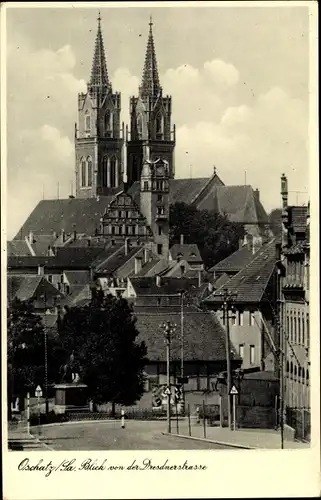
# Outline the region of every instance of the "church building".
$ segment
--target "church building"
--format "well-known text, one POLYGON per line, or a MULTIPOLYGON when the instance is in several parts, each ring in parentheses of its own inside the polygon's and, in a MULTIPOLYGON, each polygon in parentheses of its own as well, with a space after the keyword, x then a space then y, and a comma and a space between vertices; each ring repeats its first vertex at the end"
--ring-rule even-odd
POLYGON ((130 98, 130 123, 128 128, 120 122, 121 106, 121 89, 114 89, 108 72, 103 39, 101 20, 99 16, 91 73, 86 92, 78 94, 78 119, 75 125, 75 169, 76 195, 65 199, 42 200, 37 205, 15 237, 15 241, 24 241, 32 233, 35 238, 64 233, 67 239, 72 235, 88 238, 97 237, 108 240, 127 240, 132 245, 148 244, 154 253, 167 259, 169 254, 169 204, 181 202, 194 205, 200 209, 214 210, 229 217, 231 221, 244 224, 246 231, 256 236, 262 235, 268 222, 268 217, 260 201, 259 192, 248 185, 225 186, 214 168, 213 176, 206 178, 176 179, 174 154, 176 142, 175 127, 172 123, 172 98, 163 94, 159 76, 153 32, 153 22, 149 22, 149 33, 141 83, 137 95, 130 98))

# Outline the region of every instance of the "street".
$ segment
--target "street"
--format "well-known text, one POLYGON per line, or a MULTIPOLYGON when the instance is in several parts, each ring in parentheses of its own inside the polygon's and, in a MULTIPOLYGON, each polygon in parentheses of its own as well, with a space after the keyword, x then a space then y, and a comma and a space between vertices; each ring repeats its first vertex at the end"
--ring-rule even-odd
MULTIPOLYGON (((126 450, 131 449, 142 450, 146 449, 155 450, 204 449, 227 449, 226 447, 217 444, 187 439, 167 436, 162 435, 162 432, 166 432, 166 422, 144 421, 126 421, 126 426, 123 430, 119 420, 117 421, 102 421, 76 422, 50 426, 44 426, 41 431, 41 439, 48 443, 49 447, 55 450, 73 450, 77 451, 86 450, 126 450)), ((176 433, 176 428, 174 424, 171 432, 176 433)), ((33 433, 37 434, 37 429, 34 427, 33 433)))

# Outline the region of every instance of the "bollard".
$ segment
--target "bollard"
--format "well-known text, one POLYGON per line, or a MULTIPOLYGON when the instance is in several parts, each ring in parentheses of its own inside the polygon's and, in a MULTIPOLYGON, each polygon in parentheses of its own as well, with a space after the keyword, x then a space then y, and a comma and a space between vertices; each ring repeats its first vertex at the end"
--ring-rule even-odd
POLYGON ((125 412, 122 408, 121 413, 121 428, 125 428, 125 420, 124 415, 125 417, 125 412))
POLYGON ((198 406, 196 410, 197 416, 197 418, 196 423, 199 424, 200 424, 200 410, 198 406))

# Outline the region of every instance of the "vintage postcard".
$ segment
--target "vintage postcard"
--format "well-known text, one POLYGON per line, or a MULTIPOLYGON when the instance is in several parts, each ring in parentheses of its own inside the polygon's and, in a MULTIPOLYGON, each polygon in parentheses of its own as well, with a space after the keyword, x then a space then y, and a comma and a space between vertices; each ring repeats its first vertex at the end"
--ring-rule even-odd
POLYGON ((319 268, 317 70, 317 2, 120 2, 8 3, 1 4, 1 111, 2 305, 4 498, 11 500, 83 498, 136 498, 313 497, 320 493, 319 268))

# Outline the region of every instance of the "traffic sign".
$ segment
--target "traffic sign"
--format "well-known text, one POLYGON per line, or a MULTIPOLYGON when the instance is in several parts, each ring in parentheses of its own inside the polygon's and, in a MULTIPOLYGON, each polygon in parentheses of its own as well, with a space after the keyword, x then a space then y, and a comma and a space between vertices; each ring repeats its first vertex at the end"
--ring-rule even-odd
POLYGON ((237 395, 239 393, 235 385, 233 385, 229 393, 231 395, 237 395))
POLYGON ((35 396, 39 398, 40 397, 42 396, 42 390, 39 384, 36 388, 35 392, 35 396))
POLYGON ((164 390, 164 394, 168 396, 169 395, 171 395, 171 391, 169 387, 166 387, 165 392, 164 390))

